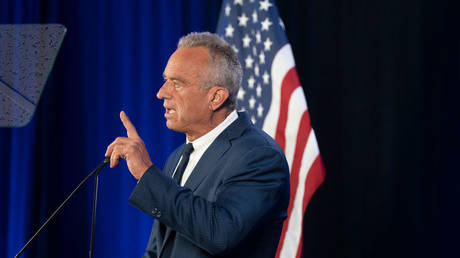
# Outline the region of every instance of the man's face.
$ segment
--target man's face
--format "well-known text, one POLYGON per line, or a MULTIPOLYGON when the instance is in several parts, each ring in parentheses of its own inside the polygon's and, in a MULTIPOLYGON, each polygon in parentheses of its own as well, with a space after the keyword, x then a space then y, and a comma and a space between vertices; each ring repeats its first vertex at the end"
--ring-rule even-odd
POLYGON ((207 128, 212 112, 209 107, 209 101, 208 90, 204 90, 204 84, 208 78, 208 73, 210 56, 208 50, 202 47, 192 47, 190 48, 182 48, 177 50, 172 54, 164 71, 164 75, 165 82, 158 92, 157 97, 164 100, 166 124, 168 128, 176 131, 186 133, 188 140, 193 140, 207 132, 207 128))

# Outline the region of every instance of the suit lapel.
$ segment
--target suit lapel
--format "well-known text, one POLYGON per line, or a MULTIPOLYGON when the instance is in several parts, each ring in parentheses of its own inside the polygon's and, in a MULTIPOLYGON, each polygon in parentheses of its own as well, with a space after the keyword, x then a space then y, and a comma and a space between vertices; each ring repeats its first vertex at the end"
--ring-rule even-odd
POLYGON ((178 163, 182 152, 184 147, 185 147, 185 143, 175 150, 170 159, 168 159, 163 171, 167 176, 172 178, 172 176, 176 167, 178 163))
POLYGON ((216 165, 218 160, 220 159, 231 146, 231 140, 241 135, 245 129, 249 126, 249 120, 246 115, 246 113, 240 113, 238 119, 224 130, 214 141, 205 152, 198 162, 184 186, 191 189, 192 191, 196 190, 203 180, 206 178, 216 165))
MULTIPOLYGON (((228 140, 220 142, 216 139, 212 145, 208 148, 194 169, 191 175, 184 186, 189 188, 193 191, 197 188, 202 181, 207 176, 207 172, 214 166, 215 162, 208 162, 217 160, 230 146, 228 140)), ((166 231, 160 251, 159 250, 160 257, 171 235, 172 231, 171 227, 166 227, 166 231)), ((169 177, 172 177, 176 165, 171 165, 166 172, 169 177)), ((178 164, 177 163, 181 155, 176 155, 178 156, 171 159, 176 162, 171 164, 178 164)))
POLYGON ((193 170, 190 176, 186 182, 184 186, 194 191, 209 174, 209 171, 213 171, 212 170, 216 164, 217 160, 229 149, 231 145, 227 139, 216 139, 209 147, 205 152, 193 170))
MULTIPOLYGON (((251 124, 246 112, 239 112, 239 118, 224 130, 214 141, 205 152, 195 167, 184 186, 194 191, 209 174, 217 163, 216 161, 231 147, 231 140, 240 136, 251 124)), ((176 167, 185 144, 184 144, 174 152, 171 157, 171 162, 168 161, 165 167, 164 172, 171 178, 176 167)), ((172 230, 170 227, 166 227, 166 232, 160 251, 159 250, 160 257, 171 234, 172 230)))

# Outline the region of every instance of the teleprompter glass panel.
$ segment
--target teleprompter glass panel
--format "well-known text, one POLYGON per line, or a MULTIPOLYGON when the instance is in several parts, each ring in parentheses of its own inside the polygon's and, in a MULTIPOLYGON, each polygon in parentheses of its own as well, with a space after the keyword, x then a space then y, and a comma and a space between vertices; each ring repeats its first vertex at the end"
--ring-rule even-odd
POLYGON ((49 74, 64 37, 66 29, 63 25, 57 24, 0 24, 0 127, 20 127, 26 125, 31 119, 34 113, 49 74))

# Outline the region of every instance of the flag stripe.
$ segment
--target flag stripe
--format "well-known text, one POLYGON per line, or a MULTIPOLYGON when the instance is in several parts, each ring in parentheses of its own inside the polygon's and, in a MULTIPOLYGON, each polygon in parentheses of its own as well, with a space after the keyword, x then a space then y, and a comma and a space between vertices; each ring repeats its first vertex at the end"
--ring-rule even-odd
POLYGON ((291 100, 289 103, 289 107, 288 118, 286 127, 285 134, 287 141, 286 140, 285 155, 287 160, 289 164, 290 172, 292 167, 294 157, 298 133, 300 129, 300 125, 303 113, 307 108, 306 102, 305 102, 302 88, 298 86, 291 96, 291 100))
POLYGON ((285 150, 286 142, 286 138, 285 131, 288 115, 288 104, 295 89, 299 87, 300 84, 295 67, 292 67, 287 73, 284 77, 281 88, 281 92, 280 113, 276 130, 275 139, 283 150, 285 150))
MULTIPOLYGON (((315 135, 312 129, 308 137, 307 145, 305 146, 305 150, 301 159, 301 165, 298 177, 298 183, 295 195, 293 195, 291 200, 293 204, 291 213, 289 215, 285 237, 285 244, 279 247, 281 250, 280 257, 288 257, 290 258, 295 257, 301 246, 302 234, 301 236, 302 229, 304 209, 302 209, 307 182, 306 181, 307 177, 310 172, 314 162, 320 153, 314 140, 315 135)), ((309 120, 308 125, 309 127, 309 120)))
MULTIPOLYGON (((325 170, 323 162, 320 156, 317 156, 308 173, 306 181, 306 190, 305 195, 303 201, 303 206, 302 208, 305 213, 305 211, 307 206, 313 194, 325 179, 325 170)), ((314 133, 314 131, 311 132, 314 133)))
MULTIPOLYGON (((315 192, 325 179, 325 170, 323 162, 320 156, 317 156, 310 169, 307 175, 305 188, 305 192, 303 200, 302 213, 305 213, 308 204, 314 192, 315 192)), ((302 244, 303 240, 303 235, 304 221, 302 221, 300 229, 301 231, 299 243, 302 244)), ((297 258, 301 257, 302 253, 302 248, 299 248, 296 255, 297 258)), ((315 132, 312 130, 312 135, 315 132)), ((314 136, 313 139, 317 139, 314 136)))
POLYGON ((292 54, 290 45, 286 44, 278 51, 274 58, 271 66, 272 86, 272 98, 270 106, 270 109, 267 114, 263 126, 263 130, 271 136, 273 137, 275 136, 277 123, 273 121, 278 121, 280 104, 281 92, 281 87, 283 79, 285 75, 291 68, 295 66, 294 60, 292 54))
MULTIPOLYGON (((286 235, 291 219, 292 221, 292 212, 295 200, 297 195, 299 180, 299 173, 302 159, 307 142, 311 127, 310 126, 310 119, 309 115, 307 111, 305 111, 302 116, 297 138, 295 152, 291 170, 290 179, 290 184, 291 197, 290 202, 288 208, 288 218, 284 223, 281 237, 280 241, 279 246, 284 246, 285 238, 288 236, 286 235)), ((281 248, 279 248, 276 257, 284 257, 280 255, 281 248)), ((287 248, 283 248, 284 251, 287 248)), ((291 241, 287 243, 292 243, 291 241)))

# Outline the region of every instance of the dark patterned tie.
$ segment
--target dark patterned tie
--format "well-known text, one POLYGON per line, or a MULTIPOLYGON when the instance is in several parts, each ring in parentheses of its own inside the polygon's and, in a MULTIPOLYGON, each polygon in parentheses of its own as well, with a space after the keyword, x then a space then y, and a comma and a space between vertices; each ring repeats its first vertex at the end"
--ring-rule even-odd
POLYGON ((190 154, 194 151, 192 143, 188 143, 184 148, 181 160, 174 174, 174 179, 180 186, 181 179, 189 160, 190 154))

